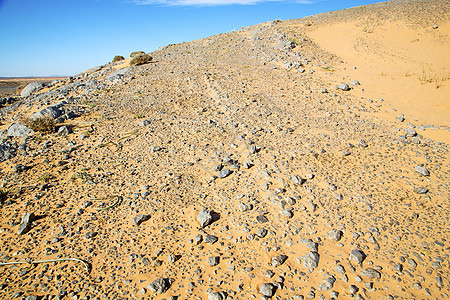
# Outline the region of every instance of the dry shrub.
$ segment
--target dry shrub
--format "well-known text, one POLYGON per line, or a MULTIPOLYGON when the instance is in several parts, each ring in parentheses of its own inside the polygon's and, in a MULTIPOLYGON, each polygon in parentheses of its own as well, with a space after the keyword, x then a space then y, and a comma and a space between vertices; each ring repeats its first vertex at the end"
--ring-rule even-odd
POLYGON ((44 117, 33 118, 35 119, 27 118, 23 119, 22 121, 26 126, 34 131, 41 132, 54 132, 56 124, 55 120, 50 116, 42 116, 44 117))
POLYGON ((130 55, 130 57, 133 57, 139 55, 145 54, 145 52, 143 51, 134 51, 136 52, 132 52, 130 55))
POLYGON ((125 58, 122 56, 118 55, 114 57, 112 61, 112 63, 113 63, 124 60, 125 58))
POLYGON ((149 62, 153 59, 152 58, 149 54, 145 54, 145 53, 133 57, 130 62, 130 66, 136 66, 148 63, 149 62))

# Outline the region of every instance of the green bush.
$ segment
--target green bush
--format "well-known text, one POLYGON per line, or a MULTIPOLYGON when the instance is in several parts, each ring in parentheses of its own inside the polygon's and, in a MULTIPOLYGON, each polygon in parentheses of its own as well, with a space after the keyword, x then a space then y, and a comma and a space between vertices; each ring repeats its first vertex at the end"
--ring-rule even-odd
POLYGON ((112 61, 113 63, 126 59, 122 56, 118 55, 114 57, 112 61))
POLYGON ((148 63, 149 62, 152 60, 152 57, 148 54, 143 53, 145 54, 140 54, 136 56, 133 57, 130 62, 130 66, 136 66, 148 63))
POLYGON ((130 55, 130 57, 133 57, 139 55, 145 54, 145 52, 143 51, 134 51, 136 52, 132 52, 130 55))

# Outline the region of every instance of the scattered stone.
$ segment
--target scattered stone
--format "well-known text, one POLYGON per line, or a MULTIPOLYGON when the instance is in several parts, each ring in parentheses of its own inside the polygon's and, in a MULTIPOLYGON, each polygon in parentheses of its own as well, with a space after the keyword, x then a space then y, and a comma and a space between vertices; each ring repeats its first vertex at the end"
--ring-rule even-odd
POLYGON ((319 285, 318 289, 321 291, 328 291, 332 289, 336 280, 333 276, 330 276, 325 279, 324 279, 323 283, 319 285))
POLYGON ((220 262, 220 257, 216 256, 211 256, 213 257, 208 257, 207 260, 207 264, 208 262, 209 266, 217 266, 220 262))
POLYGON ((256 235, 261 238, 263 238, 267 235, 268 231, 266 229, 262 228, 261 228, 257 231, 256 235))
POLYGON ((204 208, 202 208, 199 213, 197 217, 197 221, 199 222, 201 228, 205 228, 207 226, 212 222, 213 218, 211 212, 212 211, 209 211, 204 208))
POLYGON ((395 271, 401 273, 403 270, 403 265, 399 263, 396 264, 391 268, 395 271))
POLYGON ((320 258, 318 253, 314 251, 309 251, 306 256, 303 257, 303 264, 306 268, 313 269, 317 268, 319 263, 319 260, 320 258))
POLYGON ((415 128, 409 127, 407 128, 406 128, 405 132, 405 136, 408 137, 413 137, 417 135, 417 132, 413 129, 415 128))
POLYGON ((21 221, 17 233, 18 235, 22 235, 28 232, 31 228, 31 224, 35 217, 34 213, 31 213, 25 212, 22 214, 21 221))
POLYGON ((357 293, 359 290, 359 288, 358 287, 354 285, 350 285, 349 290, 349 294, 353 295, 357 293))
POLYGON ((228 169, 224 169, 220 171, 218 175, 218 178, 225 178, 229 176, 232 172, 232 171, 228 169))
POLYGON ((361 139, 363 140, 360 140, 359 145, 364 148, 367 148, 368 146, 368 145, 365 140, 361 139))
POLYGON ((145 287, 154 293, 158 294, 162 294, 166 292, 170 287, 172 282, 171 281, 170 279, 163 278, 159 278, 150 283, 145 287))
POLYGON ((203 240, 203 238, 201 234, 197 234, 193 239, 193 244, 195 245, 199 245, 203 240))
POLYGON ((334 229, 330 231, 327 234, 328 238, 333 241, 338 241, 342 238, 343 232, 340 230, 336 230, 334 229))
POLYGON ((416 166, 415 169, 416 172, 424 176, 430 176, 430 172, 428 171, 426 167, 422 166, 416 166))
POLYGON ((256 218, 259 223, 264 223, 268 222, 267 216, 266 218, 264 215, 258 215, 256 218))
POLYGON ((60 136, 65 136, 69 135, 70 131, 69 127, 67 126, 61 126, 58 130, 57 134, 60 136))
POLYGON ((224 292, 212 292, 208 294, 208 300, 223 300, 227 299, 227 294, 224 292))
POLYGON ((380 279, 381 277, 381 273, 376 270, 371 268, 366 268, 368 269, 363 270, 359 273, 364 276, 373 279, 380 279))
POLYGON ((281 265, 287 260, 288 256, 284 255, 277 255, 272 258, 272 265, 273 267, 277 267, 281 265))
POLYGON ((217 242, 218 241, 218 237, 214 236, 208 234, 208 235, 205 236, 204 242, 207 243, 213 244, 217 242))
POLYGON ((302 185, 305 181, 306 183, 306 180, 297 175, 295 175, 291 177, 291 181, 292 183, 298 185, 302 185))
POLYGON ((344 91, 349 91, 350 89, 349 85, 345 83, 344 84, 338 85, 337 88, 344 91))
POLYGON ((273 284, 269 283, 264 283, 260 286, 259 291, 259 293, 267 297, 271 297, 275 294, 276 288, 273 284))
POLYGON ((147 215, 140 214, 136 215, 132 220, 132 223, 137 226, 139 226, 141 223, 150 219, 150 215, 147 215))
POLYGON ((425 187, 417 187, 413 189, 414 192, 418 194, 426 194, 428 191, 429 190, 425 187))
POLYGON ((360 250, 356 249, 355 249, 351 251, 349 259, 359 264, 363 262, 365 260, 366 256, 364 252, 360 250))

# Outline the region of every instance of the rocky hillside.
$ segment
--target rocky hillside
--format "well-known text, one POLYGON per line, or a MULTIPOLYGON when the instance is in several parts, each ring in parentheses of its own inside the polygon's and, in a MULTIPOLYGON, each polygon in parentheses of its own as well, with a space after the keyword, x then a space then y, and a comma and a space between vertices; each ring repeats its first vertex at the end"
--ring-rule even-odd
MULTIPOLYGON (((414 122, 398 112, 394 115, 383 99, 358 96, 366 84, 357 78, 336 77, 335 70, 346 72, 341 58, 317 46, 308 35, 308 20, 269 22, 191 42, 167 46, 152 53, 153 62, 128 68, 127 61, 101 66, 65 80, 46 85, 35 84, 22 91, 23 95, 5 103, 1 111, 3 135, 0 145, 1 210, 0 229, 0 299, 329 299, 444 299, 449 297, 449 145, 443 142, 424 137, 414 122), (49 120, 49 132, 32 131, 32 120, 49 120)), ((407 11, 413 16, 418 5, 448 5, 448 1, 403 1, 402 12, 407 11)), ((392 13, 369 6, 357 15, 392 13)))

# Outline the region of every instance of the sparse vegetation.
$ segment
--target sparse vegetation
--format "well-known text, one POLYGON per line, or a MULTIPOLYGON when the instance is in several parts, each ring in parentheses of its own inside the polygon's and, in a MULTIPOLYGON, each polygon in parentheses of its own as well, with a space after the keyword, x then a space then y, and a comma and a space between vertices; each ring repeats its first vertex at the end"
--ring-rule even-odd
POLYGON ((50 116, 42 116, 44 117, 33 118, 35 119, 28 118, 24 118, 22 121, 25 125, 34 131, 46 133, 50 132, 54 132, 56 124, 55 120, 50 116))
POLYGON ((112 61, 112 63, 118 62, 123 60, 126 59, 122 56, 118 55, 114 57, 112 61))
POLYGON ((144 54, 146 53, 135 56, 131 59, 130 64, 132 66, 136 66, 148 63, 149 62, 153 59, 152 58, 149 54, 144 54))
POLYGON ((449 72, 445 72, 445 69, 442 70, 442 72, 429 71, 425 71, 425 69, 422 70, 422 75, 419 76, 419 79, 422 84, 430 83, 434 83, 436 88, 437 89, 441 87, 444 81, 446 81, 450 79, 450 74, 449 72))
POLYGON ((145 54, 145 52, 143 51, 134 51, 136 52, 132 52, 130 55, 131 59, 132 58, 136 56, 145 54))
POLYGON ((44 174, 38 178, 38 181, 45 182, 43 183, 48 183, 52 177, 52 175, 48 173, 46 173, 44 174))

